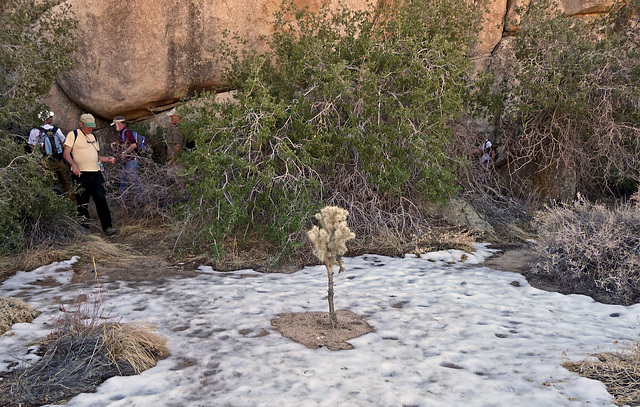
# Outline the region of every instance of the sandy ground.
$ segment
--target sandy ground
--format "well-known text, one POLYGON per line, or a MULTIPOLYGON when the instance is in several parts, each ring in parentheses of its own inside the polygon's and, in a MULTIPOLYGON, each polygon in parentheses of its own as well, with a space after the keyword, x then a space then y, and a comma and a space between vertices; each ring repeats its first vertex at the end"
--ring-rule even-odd
POLYGON ((302 344, 311 349, 317 349, 324 346, 330 350, 348 350, 354 347, 346 341, 374 331, 369 324, 361 317, 348 310, 337 310, 336 315, 339 323, 335 329, 331 327, 328 312, 283 313, 270 322, 283 336, 302 344))

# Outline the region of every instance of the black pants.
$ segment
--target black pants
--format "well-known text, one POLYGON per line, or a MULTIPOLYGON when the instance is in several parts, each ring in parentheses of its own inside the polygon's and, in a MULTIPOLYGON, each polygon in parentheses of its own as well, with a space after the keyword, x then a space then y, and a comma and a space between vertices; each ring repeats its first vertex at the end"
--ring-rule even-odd
POLYGON ((73 174, 73 181, 80 186, 80 190, 76 197, 77 207, 79 215, 84 218, 89 219, 89 213, 88 206, 90 198, 93 197, 97 213, 100 220, 103 231, 113 226, 110 212, 107 203, 105 190, 103 186, 104 180, 102 173, 99 171, 97 172, 82 172, 80 178, 73 174))

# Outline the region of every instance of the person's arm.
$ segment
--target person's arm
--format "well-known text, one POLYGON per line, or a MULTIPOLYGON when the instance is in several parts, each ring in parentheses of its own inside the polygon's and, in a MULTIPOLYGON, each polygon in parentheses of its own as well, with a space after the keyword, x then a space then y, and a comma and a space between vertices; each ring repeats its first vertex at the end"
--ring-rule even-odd
POLYGON ((109 163, 114 164, 116 161, 115 157, 111 156, 103 156, 99 155, 98 157, 100 162, 105 163, 109 163))
POLYGON ((122 154, 122 158, 124 158, 128 155, 132 153, 137 147, 137 144, 135 143, 131 143, 133 144, 129 144, 129 146, 124 150, 122 154))
POLYGON ((77 165, 74 161, 71 156, 71 153, 72 147, 68 145, 64 145, 63 157, 65 160, 71 167, 73 174, 79 177, 81 175, 81 171, 79 169, 77 165))

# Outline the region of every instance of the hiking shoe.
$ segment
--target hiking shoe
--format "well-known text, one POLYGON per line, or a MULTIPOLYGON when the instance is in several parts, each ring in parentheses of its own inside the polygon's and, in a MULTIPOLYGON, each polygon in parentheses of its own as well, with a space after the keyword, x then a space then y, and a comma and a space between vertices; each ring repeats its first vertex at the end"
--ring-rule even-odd
POLYGON ((104 232, 106 235, 107 236, 112 236, 118 233, 118 230, 112 227, 110 227, 106 229, 105 228, 104 232))

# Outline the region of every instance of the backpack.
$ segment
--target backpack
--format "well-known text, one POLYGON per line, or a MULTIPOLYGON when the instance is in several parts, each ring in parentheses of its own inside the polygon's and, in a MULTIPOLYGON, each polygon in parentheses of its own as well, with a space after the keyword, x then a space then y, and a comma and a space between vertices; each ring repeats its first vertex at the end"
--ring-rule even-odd
MULTIPOLYGON (((142 135, 130 129, 133 134, 135 140, 136 140, 137 150, 139 153, 143 153, 147 150, 146 138, 142 135)), ((121 133, 121 141, 125 141, 124 131, 122 132, 121 133)))
POLYGON ((40 135, 40 143, 43 156, 49 156, 50 159, 55 160, 62 160, 63 156, 63 148, 60 141, 56 135, 58 128, 53 126, 51 129, 46 129, 43 127, 39 127, 40 135))

